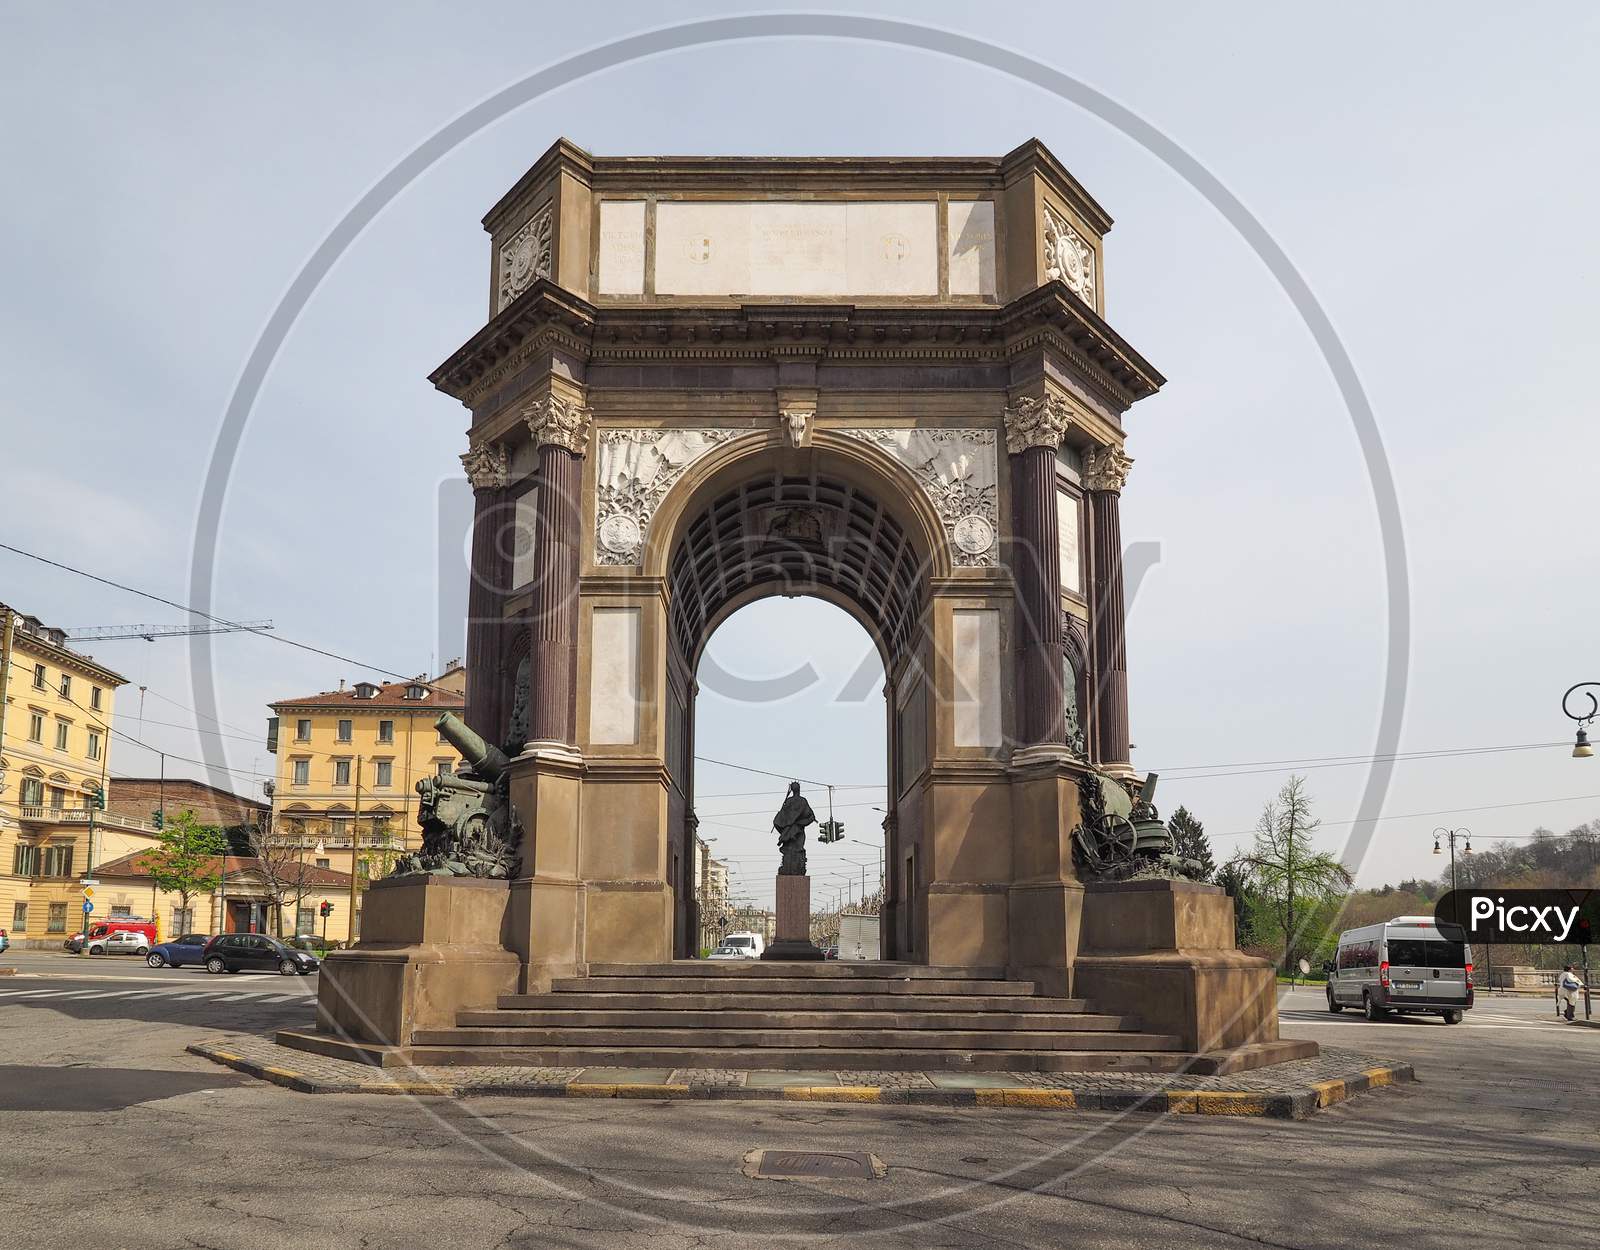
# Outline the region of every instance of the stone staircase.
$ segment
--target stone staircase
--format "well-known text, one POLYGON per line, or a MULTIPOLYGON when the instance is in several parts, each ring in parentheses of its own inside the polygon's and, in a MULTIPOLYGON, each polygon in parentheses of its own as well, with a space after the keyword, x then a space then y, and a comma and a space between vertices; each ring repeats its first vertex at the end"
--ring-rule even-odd
POLYGON ((796 963, 686 960, 660 964, 590 966, 587 976, 557 979, 548 993, 503 995, 497 1008, 459 1012, 456 1027, 419 1031, 407 1051, 411 1062, 425 1064, 888 1070, 1175 1071, 1189 1060, 1176 1036, 1144 1032, 1132 1017, 1097 1012, 1083 999, 1041 997, 1032 982, 1006 980, 999 972, 883 962, 796 963))

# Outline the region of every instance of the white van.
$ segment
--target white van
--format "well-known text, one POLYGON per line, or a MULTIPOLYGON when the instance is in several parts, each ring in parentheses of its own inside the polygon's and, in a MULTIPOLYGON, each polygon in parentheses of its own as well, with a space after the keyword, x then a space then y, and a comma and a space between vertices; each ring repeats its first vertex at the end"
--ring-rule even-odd
POLYGON ((762 935, 753 932, 727 933, 722 939, 720 946, 733 949, 746 958, 760 958, 765 950, 765 943, 762 935))
POLYGON ((1360 1006, 1368 1020, 1378 1021, 1391 1012, 1437 1014, 1450 1024, 1459 1023, 1464 1011, 1473 1007, 1472 953, 1468 945, 1443 937, 1430 916, 1409 916, 1342 932, 1336 958, 1328 973, 1327 1002, 1331 1012, 1360 1006))

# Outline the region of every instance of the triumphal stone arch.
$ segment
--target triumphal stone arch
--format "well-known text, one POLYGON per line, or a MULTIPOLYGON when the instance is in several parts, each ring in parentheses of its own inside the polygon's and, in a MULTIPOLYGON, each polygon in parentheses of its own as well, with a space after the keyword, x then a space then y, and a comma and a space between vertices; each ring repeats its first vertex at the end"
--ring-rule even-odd
MULTIPOLYGON (((1089 916, 1074 850, 1085 770, 1131 782, 1120 504, 1133 462, 1125 450, 1127 412, 1164 379, 1105 319, 1107 212, 1039 141, 997 158, 600 158, 560 140, 489 210, 489 321, 430 376, 471 413, 463 462, 475 493, 466 721, 505 754, 521 859, 502 890, 504 913, 431 940, 456 950, 453 1002, 512 989, 528 995, 596 967, 657 964, 694 954, 694 674, 708 636, 734 610, 765 595, 815 594, 853 614, 883 656, 887 705, 886 958, 1031 981, 1050 994, 1159 985, 1190 998, 1206 975, 1242 1004, 1260 993, 1265 967, 1234 953, 1227 899, 1162 883, 1118 895, 1122 916, 1161 894, 1137 940, 1089 916), (1214 948, 1215 966, 1134 969, 1126 958, 1214 948), (1202 898, 1206 934, 1173 935, 1202 898)), ((362 947, 332 969, 352 995, 376 994, 384 959, 423 931, 385 918, 391 892, 372 891, 362 947)), ((1262 1036, 1261 1003, 1230 1039, 1262 1036)))

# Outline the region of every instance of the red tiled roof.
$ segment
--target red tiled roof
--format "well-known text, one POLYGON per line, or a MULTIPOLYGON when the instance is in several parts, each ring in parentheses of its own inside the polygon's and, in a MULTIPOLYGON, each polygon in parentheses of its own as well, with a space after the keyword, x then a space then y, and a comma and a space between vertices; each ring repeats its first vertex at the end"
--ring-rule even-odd
POLYGON ((358 698, 353 688, 282 700, 268 705, 275 710, 287 707, 322 706, 376 707, 406 709, 421 709, 458 710, 464 707, 464 697, 451 691, 428 686, 426 679, 419 679, 414 682, 398 682, 378 684, 375 696, 369 699, 358 698), (427 693, 422 700, 404 698, 407 686, 420 683, 427 693))
MULTIPOLYGON (((275 876, 280 880, 296 881, 305 886, 325 885, 349 889, 350 875, 341 871, 288 860, 274 862, 275 876)), ((157 852, 150 850, 142 850, 97 866, 94 871, 97 876, 143 878, 150 876, 150 860, 157 852)), ((243 872, 262 871, 259 857, 228 855, 226 859, 226 874, 230 877, 243 872)), ((206 869, 207 873, 216 873, 220 857, 212 857, 206 869)))

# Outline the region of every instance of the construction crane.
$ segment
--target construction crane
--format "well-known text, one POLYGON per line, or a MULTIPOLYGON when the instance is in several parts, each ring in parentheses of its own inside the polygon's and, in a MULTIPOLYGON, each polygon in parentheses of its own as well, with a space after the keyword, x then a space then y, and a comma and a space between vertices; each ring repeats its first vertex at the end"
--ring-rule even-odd
POLYGON ((148 642, 163 637, 222 634, 236 632, 262 632, 274 630, 273 621, 263 621, 192 626, 138 625, 118 625, 76 628, 67 631, 67 640, 73 642, 142 639, 148 642))

